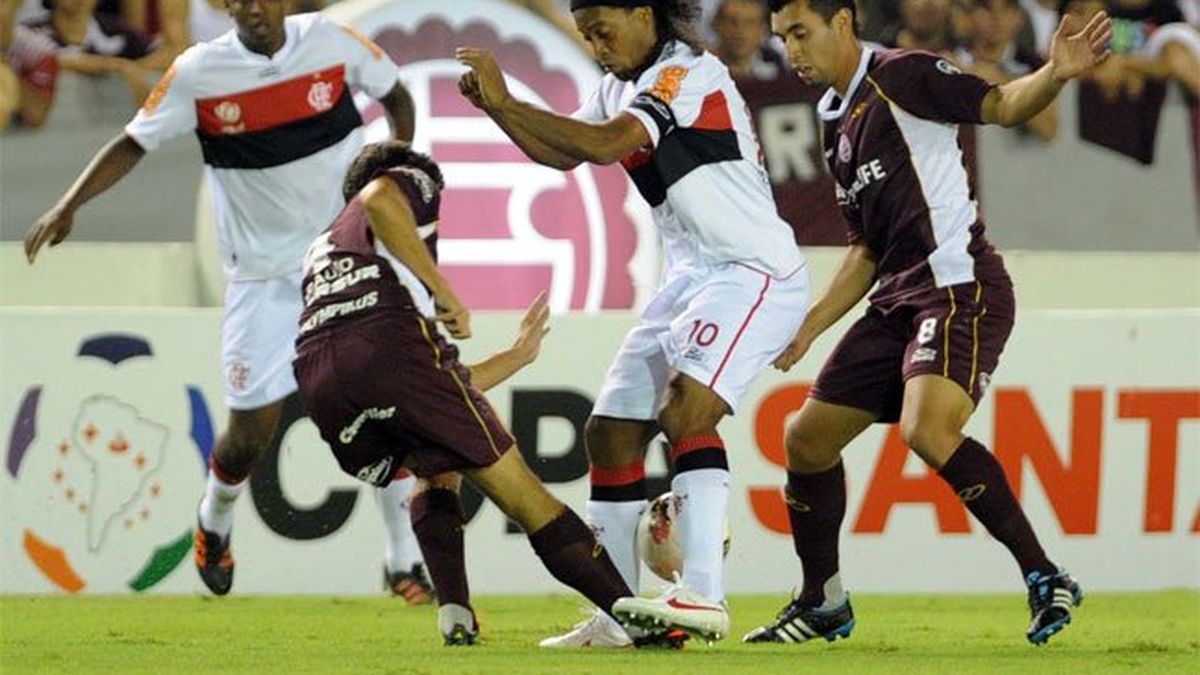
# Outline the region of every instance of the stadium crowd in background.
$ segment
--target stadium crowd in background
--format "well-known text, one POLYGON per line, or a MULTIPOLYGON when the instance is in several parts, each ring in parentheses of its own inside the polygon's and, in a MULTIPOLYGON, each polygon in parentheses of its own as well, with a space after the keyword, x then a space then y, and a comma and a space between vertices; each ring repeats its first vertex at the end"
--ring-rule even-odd
MULTIPOLYGON (((1095 116, 1115 114, 1134 130, 1131 140, 1107 138, 1112 130, 1090 130, 1084 120, 1082 136, 1147 163, 1152 157, 1153 115, 1161 106, 1165 90, 1173 82, 1182 87, 1194 112, 1200 91, 1200 0, 859 0, 863 40, 879 46, 925 49, 949 58, 965 70, 1000 83, 1039 67, 1061 12, 1073 12, 1084 18, 1104 8, 1113 17, 1116 33, 1111 60, 1089 77, 1085 88, 1109 105, 1095 116)), ((0 80, 0 130, 12 122, 27 129, 41 126, 49 115, 58 70, 83 76, 120 78, 134 103, 140 105, 159 73, 188 45, 215 37, 232 25, 221 0, 3 0, 0 49, 6 54, 0 80)), ((726 62, 739 82, 776 80, 783 62, 778 43, 755 15, 765 11, 765 0, 701 0, 710 48, 726 62)), ((565 0, 508 0, 542 16, 580 43, 565 0)), ((1049 143, 1059 131, 1053 107, 1019 131, 1049 143)), ((794 78, 785 78, 787 94, 806 102, 812 94, 794 78)), ((325 0, 289 0, 293 12, 317 10, 328 4, 325 0)), ((819 243, 828 239, 821 233, 797 237, 801 243, 819 243)))

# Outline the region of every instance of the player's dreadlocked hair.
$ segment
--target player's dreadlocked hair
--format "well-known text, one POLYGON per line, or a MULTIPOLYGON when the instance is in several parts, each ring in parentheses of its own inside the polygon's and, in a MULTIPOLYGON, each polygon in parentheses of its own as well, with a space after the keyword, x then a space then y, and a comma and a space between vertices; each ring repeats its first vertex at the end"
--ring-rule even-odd
POLYGON ((390 169, 398 167, 411 167, 419 170, 430 176, 440 191, 445 185, 439 166, 427 155, 414 151, 409 143, 395 140, 365 145, 349 168, 343 183, 343 196, 348 203, 370 182, 390 169))
POLYGON ((701 14, 698 0, 658 0, 651 5, 655 18, 656 29, 660 42, 679 41, 689 46, 694 52, 698 53, 704 50, 704 42, 697 30, 697 22, 701 14))

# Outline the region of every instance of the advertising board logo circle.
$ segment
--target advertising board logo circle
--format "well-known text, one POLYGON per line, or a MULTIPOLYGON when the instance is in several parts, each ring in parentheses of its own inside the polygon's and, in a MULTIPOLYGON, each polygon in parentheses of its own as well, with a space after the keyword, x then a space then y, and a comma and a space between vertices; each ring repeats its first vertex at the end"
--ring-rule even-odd
MULTIPOLYGON (((363 30, 401 67, 401 78, 418 104, 415 145, 438 160, 446 179, 439 232, 439 263, 466 303, 480 309, 522 309, 540 290, 547 289, 553 310, 627 309, 634 305, 635 291, 630 265, 638 246, 637 226, 624 207, 630 194, 628 181, 620 168, 583 165, 568 173, 541 166, 526 158, 488 117, 471 106, 458 92, 457 82, 464 69, 453 58, 455 47, 469 45, 493 52, 515 96, 567 115, 575 111, 599 81, 600 71, 585 53, 536 16, 499 2, 433 3, 417 2, 372 6, 355 15, 355 7, 334 8, 330 16, 363 30)), ((372 100, 362 110, 370 139, 386 133, 382 108, 372 100)))
MULTIPOLYGON (((179 489, 176 472, 166 470, 169 451, 173 446, 173 430, 159 418, 161 410, 143 410, 134 393, 122 388, 87 395, 81 400, 55 398, 50 428, 41 428, 44 417, 43 393, 56 387, 53 383, 28 386, 18 407, 5 456, 5 467, 12 478, 42 496, 43 509, 20 512, 21 542, 28 561, 52 584, 67 593, 77 593, 93 585, 79 562, 94 565, 102 555, 106 574, 126 574, 124 586, 139 593, 159 584, 185 560, 191 548, 191 520, 174 524, 157 522, 174 515, 164 496, 179 489), (163 541, 145 541, 162 536, 165 527, 170 539, 163 541), (114 558, 123 569, 108 569, 114 558), (71 422, 60 428, 64 411, 71 422), (45 533, 53 522, 54 537, 45 533)), ((139 335, 103 334, 84 338, 75 356, 81 360, 100 359, 119 372, 123 363, 154 357, 150 343, 139 335)), ((197 455, 197 466, 203 473, 214 444, 213 429, 207 405, 198 386, 182 386, 177 405, 186 406, 190 420, 187 443, 197 455)))

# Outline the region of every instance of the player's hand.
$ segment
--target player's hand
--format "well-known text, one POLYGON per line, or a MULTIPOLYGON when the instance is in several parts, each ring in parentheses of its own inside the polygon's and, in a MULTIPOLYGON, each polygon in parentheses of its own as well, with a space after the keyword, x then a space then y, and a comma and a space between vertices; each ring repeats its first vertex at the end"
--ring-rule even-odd
POLYGON ((24 249, 29 265, 34 263, 40 249, 47 243, 52 247, 60 243, 70 234, 73 223, 73 213, 59 207, 55 207, 39 218, 29 230, 24 240, 24 249))
POLYGON ((1064 15, 1052 39, 1049 55, 1053 77, 1061 83, 1078 76, 1104 61, 1109 54, 1109 43, 1113 34, 1112 23, 1106 12, 1101 11, 1094 15, 1081 30, 1078 26, 1079 21, 1069 14, 1064 15))
POLYGON ((474 71, 468 71, 461 76, 458 84, 460 92, 463 96, 469 100, 472 105, 481 110, 485 110, 485 105, 479 90, 479 86, 477 77, 474 71))
POLYGON ((534 300, 526 310, 521 322, 517 338, 512 348, 511 352, 522 366, 533 363, 539 355, 543 340, 550 330, 548 323, 550 313, 546 293, 542 291, 534 300))
MULTIPOLYGON (((486 111, 494 110, 505 104, 511 97, 501 71, 490 52, 484 50, 466 47, 460 47, 455 50, 455 58, 470 70, 466 73, 474 75, 473 83, 467 83, 477 94, 480 107, 486 111)), ((464 88, 463 80, 460 80, 460 91, 464 88)), ((468 95, 474 104, 475 99, 468 95)))
POLYGON ((787 372, 803 357, 810 347, 813 340, 809 335, 805 327, 803 326, 797 334, 784 350, 773 362, 773 366, 778 370, 783 372, 787 372))
POLYGON ((466 339, 471 336, 470 323, 470 312, 452 292, 446 292, 435 297, 435 306, 437 311, 436 320, 444 324, 451 336, 457 339, 466 339))

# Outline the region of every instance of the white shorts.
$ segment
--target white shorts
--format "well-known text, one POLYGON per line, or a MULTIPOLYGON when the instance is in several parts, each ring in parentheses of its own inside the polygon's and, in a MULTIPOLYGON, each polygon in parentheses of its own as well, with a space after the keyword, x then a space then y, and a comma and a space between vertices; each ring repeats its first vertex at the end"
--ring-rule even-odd
POLYGON ((770 364, 793 339, 804 318, 809 302, 809 277, 806 265, 786 278, 776 278, 740 264, 732 263, 702 270, 690 271, 668 279, 653 297, 643 313, 639 324, 627 335, 608 372, 593 410, 594 415, 637 420, 655 420, 673 372, 683 373, 712 389, 736 414, 738 404, 758 374, 770 364))
POLYGON ((281 400, 297 390, 292 365, 299 320, 303 307, 301 285, 302 275, 298 272, 290 276, 251 281, 232 281, 227 285, 222 326, 222 364, 226 404, 233 410, 246 410, 258 408, 281 400))

